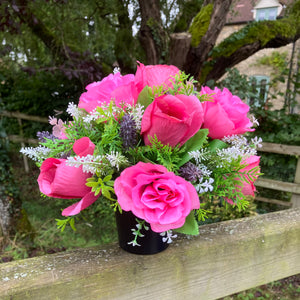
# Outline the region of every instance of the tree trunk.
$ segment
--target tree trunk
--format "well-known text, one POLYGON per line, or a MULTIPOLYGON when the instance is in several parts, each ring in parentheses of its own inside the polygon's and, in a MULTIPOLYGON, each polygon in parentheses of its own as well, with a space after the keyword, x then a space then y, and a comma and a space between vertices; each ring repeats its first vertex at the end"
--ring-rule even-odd
POLYGON ((191 47, 188 53, 186 61, 183 68, 185 72, 192 75, 197 79, 201 71, 202 66, 207 59, 209 53, 213 48, 220 33, 226 22, 226 18, 228 11, 229 13, 230 6, 233 0, 218 0, 212 1, 206 1, 205 4, 206 5, 213 2, 214 4, 213 11, 211 17, 210 23, 208 29, 205 34, 202 38, 199 44, 196 48, 191 47))
POLYGON ((140 11, 142 20, 140 30, 138 36, 140 42, 146 54, 146 64, 157 64, 161 62, 164 58, 163 52, 166 50, 167 40, 167 34, 163 28, 160 13, 160 0, 139 0, 140 11))
POLYGON ((169 58, 168 63, 176 66, 180 69, 182 69, 185 63, 189 49, 190 49, 191 38, 191 34, 184 32, 180 33, 175 33, 170 36, 170 43, 169 58))

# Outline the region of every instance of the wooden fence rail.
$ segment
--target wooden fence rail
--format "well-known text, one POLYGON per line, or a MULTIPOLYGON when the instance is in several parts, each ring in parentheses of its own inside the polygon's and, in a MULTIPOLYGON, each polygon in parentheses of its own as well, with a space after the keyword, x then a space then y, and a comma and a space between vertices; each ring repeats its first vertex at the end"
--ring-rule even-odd
MULTIPOLYGON (((298 160, 296 170, 294 183, 283 182, 269 179, 266 179, 262 177, 257 180, 255 185, 259 187, 267 188, 292 193, 291 202, 282 201, 277 199, 272 199, 259 196, 260 195, 256 196, 255 200, 276 204, 288 207, 300 207, 300 146, 283 145, 279 144, 271 143, 263 143, 263 147, 259 149, 259 151, 271 153, 275 153, 285 155, 291 155, 298 156, 298 160)), ((20 135, 12 135, 8 136, 9 141, 20 143, 24 147, 25 143, 36 144, 39 142, 36 139, 24 138, 22 132, 22 125, 21 120, 27 120, 44 123, 48 123, 48 119, 36 116, 27 115, 19 112, 12 112, 4 111, 0 113, 1 116, 7 117, 14 118, 18 119, 20 126, 20 135)), ((23 155, 25 170, 29 171, 27 157, 23 155)))
POLYGON ((300 207, 300 146, 283 145, 279 144, 271 143, 263 143, 263 147, 258 150, 263 152, 274 153, 285 155, 292 155, 298 157, 295 175, 294 179, 294 183, 284 182, 281 181, 268 179, 261 177, 256 181, 255 185, 260 187, 267 188, 280 191, 292 193, 291 202, 286 202, 275 199, 271 199, 258 196, 255 197, 256 200, 271 203, 278 204, 284 206, 300 207))
POLYGON ((77 250, 6 263, 0 265, 0 299, 24 300, 75 299, 112 299, 117 300, 121 299, 166 300, 197 299, 206 300, 215 299, 300 273, 300 208, 295 208, 273 213, 208 225, 200 226, 200 236, 191 237, 180 237, 163 252, 155 255, 133 255, 122 250, 115 244, 77 250))

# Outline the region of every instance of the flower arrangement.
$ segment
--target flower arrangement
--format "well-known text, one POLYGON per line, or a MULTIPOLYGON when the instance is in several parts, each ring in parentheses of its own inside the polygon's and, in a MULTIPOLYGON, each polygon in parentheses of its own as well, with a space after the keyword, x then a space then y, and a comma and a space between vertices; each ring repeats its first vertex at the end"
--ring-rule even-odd
MULTIPOLYGON (((260 145, 261 139, 255 138, 247 141, 247 132, 253 131, 253 124, 247 116, 249 107, 227 89, 202 87, 198 92, 195 87, 195 81, 175 66, 161 65, 145 66, 139 62, 136 73, 123 76, 117 71, 98 82, 91 83, 80 97, 78 105, 69 102, 67 111, 71 118, 67 123, 50 117, 53 132, 38 132, 40 143, 38 147, 21 148, 21 152, 35 160, 40 169, 38 180, 40 191, 48 197, 67 199, 81 199, 62 211, 66 219, 58 221, 58 226, 64 228, 68 222, 74 227, 74 216, 97 201, 109 201, 115 211, 131 211, 138 219, 149 223, 152 231, 164 234, 165 240, 169 242, 172 236, 170 230, 188 234, 198 234, 198 221, 205 220, 208 212, 201 207, 203 202, 218 199, 242 209, 248 206, 247 196, 255 194, 254 182, 260 174, 259 163, 256 148, 260 145)), ((139 229, 132 229, 135 240, 130 243, 138 246, 139 229)))

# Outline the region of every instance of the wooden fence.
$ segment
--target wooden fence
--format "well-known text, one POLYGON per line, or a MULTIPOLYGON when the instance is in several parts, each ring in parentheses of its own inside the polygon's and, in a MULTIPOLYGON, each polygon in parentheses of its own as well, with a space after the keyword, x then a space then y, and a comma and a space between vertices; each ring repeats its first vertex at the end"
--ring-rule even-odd
POLYGON ((285 182, 263 178, 263 176, 258 179, 255 184, 256 186, 286 192, 292 193, 291 202, 288 202, 256 196, 256 200, 270 203, 277 204, 284 206, 300 207, 300 146, 295 146, 285 145, 270 143, 263 143, 263 147, 259 149, 259 151, 271 153, 274 153, 286 155, 293 155, 298 157, 296 169, 294 180, 294 183, 285 182))
POLYGON ((293 208, 278 212, 247 218, 200 226, 200 236, 188 237, 181 236, 170 245, 164 252, 153 255, 136 255, 128 253, 122 250, 115 244, 77 250, 0 264, 0 299, 29 300, 69 299, 76 300, 106 299, 117 300, 121 299, 166 300, 196 299, 207 300, 215 299, 300 273, 300 208, 293 208))
MULTIPOLYGON (((256 186, 266 188, 292 193, 291 203, 284 201, 257 196, 256 196, 255 200, 260 201, 276 204, 287 207, 300 207, 300 146, 295 146, 285 145, 270 143, 263 143, 263 147, 259 149, 259 151, 271 153, 276 153, 286 155, 293 155, 298 157, 298 159, 295 176, 294 183, 291 183, 268 179, 262 177, 257 180, 255 184, 256 186)), ((37 122, 46 123, 48 122, 47 118, 43 118, 41 117, 28 115, 18 112, 13 112, 4 111, 0 115, 11 118, 15 118, 18 120, 20 127, 20 135, 12 135, 8 136, 9 140, 13 142, 21 143, 22 147, 24 147, 25 143, 37 144, 37 139, 32 139, 24 138, 22 128, 22 120, 27 120, 37 122)), ((23 156, 25 170, 28 170, 28 164, 26 156, 23 156)))

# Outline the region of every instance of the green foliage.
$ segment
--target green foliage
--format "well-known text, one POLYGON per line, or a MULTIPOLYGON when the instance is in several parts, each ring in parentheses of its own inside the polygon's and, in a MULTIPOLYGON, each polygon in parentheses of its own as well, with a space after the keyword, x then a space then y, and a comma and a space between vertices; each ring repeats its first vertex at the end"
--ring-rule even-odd
POLYGON ((194 235, 198 235, 199 233, 199 229, 198 224, 195 218, 195 214, 193 210, 186 218, 186 220, 183 226, 174 230, 174 231, 185 234, 194 235))
POLYGON ((150 146, 140 147, 136 150, 141 152, 141 157, 144 157, 144 160, 149 162, 149 160, 154 163, 157 161, 160 164, 164 166, 171 172, 175 172, 179 168, 182 155, 184 155, 185 151, 184 149, 179 147, 180 146, 172 147, 168 145, 164 145, 159 141, 158 140, 156 136, 155 137, 150 139, 151 144, 150 146))
POLYGON ((213 10, 213 4, 209 4, 205 6, 204 6, 196 16, 193 21, 189 29, 189 31, 192 35, 191 46, 193 47, 197 47, 201 41, 202 38, 205 34, 209 26, 210 22, 211 15, 213 10))
MULTIPOLYGON (((1 82, 0 87, 0 98, 2 99, 5 110, 12 111, 19 111, 26 114, 47 117, 56 111, 59 115, 63 110, 64 112, 68 102, 76 101, 77 103, 81 89, 76 80, 68 80, 58 72, 53 73, 47 72, 39 72, 34 75, 30 76, 22 71, 18 70, 8 69, 0 63, 0 78, 1 82)), ((36 137, 36 131, 48 130, 49 125, 28 121, 22 121, 22 129, 25 137, 36 137)), ((8 134, 20 134, 20 126, 16 119, 7 118, 3 118, 3 124, 8 134)))
POLYGON ((175 25, 174 32, 182 32, 187 31, 193 19, 201 8, 203 3, 203 0, 195 0, 187 1, 181 0, 176 2, 179 4, 179 9, 181 13, 179 17, 179 19, 175 19, 174 21, 175 25))
POLYGON ((204 143, 206 142, 208 134, 208 129, 200 129, 197 133, 186 142, 184 146, 185 153, 180 161, 178 165, 181 166, 190 160, 190 157, 189 152, 201 149, 204 143))
MULTIPOLYGON (((3 125, 2 119, 0 119, 0 196, 4 195, 8 196, 12 198, 17 197, 19 193, 19 190, 14 181, 12 170, 12 166, 11 161, 9 154, 9 144, 7 138, 6 132, 3 125)), ((0 107, 0 112, 1 110, 1 106, 0 107)), ((0 104, 1 105, 1 101, 0 104)))
POLYGON ((94 192, 95 196, 99 195, 100 193, 106 198, 113 201, 116 201, 116 199, 112 197, 111 193, 115 194, 113 186, 114 186, 114 181, 110 179, 112 179, 112 175, 108 175, 103 178, 103 179, 99 177, 99 173, 98 175, 97 172, 95 177, 88 178, 87 181, 86 185, 89 187, 93 188, 92 189, 91 191, 94 192))
POLYGON ((287 63, 288 54, 287 51, 286 51, 282 53, 277 51, 273 51, 270 56, 265 55, 257 60, 257 65, 262 65, 271 66, 278 70, 280 72, 284 72, 287 68, 288 61, 287 63))
POLYGON ((237 68, 233 68, 231 69, 227 69, 227 74, 225 78, 218 82, 217 83, 213 81, 207 82, 207 85, 211 87, 212 89, 216 84, 220 89, 227 88, 233 95, 237 95, 240 99, 245 100, 252 98, 257 98, 257 94, 253 92, 253 87, 252 89, 250 80, 247 75, 243 74, 240 73, 237 68))
POLYGON ((73 231, 76 231, 75 224, 75 217, 73 216, 69 217, 65 218, 67 219, 55 219, 57 222, 57 228, 62 230, 60 231, 63 232, 68 224, 69 224, 73 231))
POLYGON ((243 209, 239 209, 239 207, 227 203, 227 202, 217 198, 208 200, 209 199, 200 198, 201 204, 201 210, 205 212, 204 218, 202 218, 202 211, 198 220, 199 225, 209 224, 212 223, 235 219, 257 215, 256 206, 252 199, 248 198, 248 205, 243 209))

